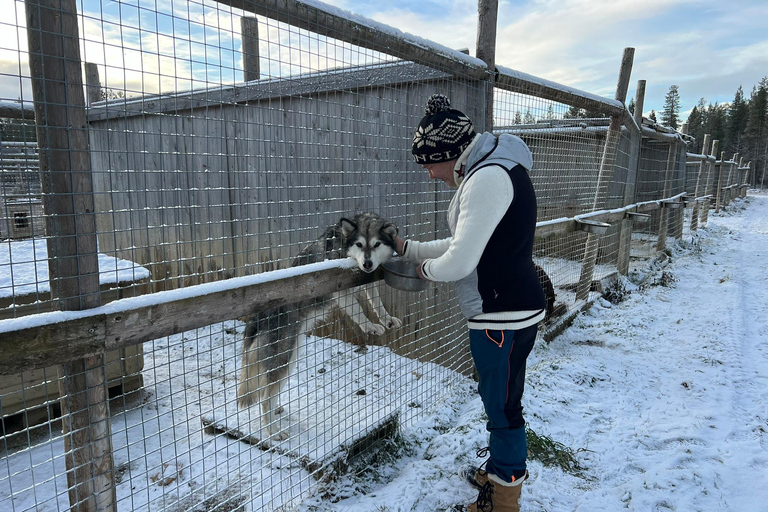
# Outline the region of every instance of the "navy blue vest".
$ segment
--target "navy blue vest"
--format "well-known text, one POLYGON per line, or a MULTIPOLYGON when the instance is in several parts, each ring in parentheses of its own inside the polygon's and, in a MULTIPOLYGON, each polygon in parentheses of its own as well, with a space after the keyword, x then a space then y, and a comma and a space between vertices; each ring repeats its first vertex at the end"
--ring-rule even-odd
POLYGON ((476 270, 477 278, 477 292, 482 296, 482 313, 490 313, 510 311, 540 310, 546 308, 546 300, 532 258, 537 212, 537 204, 534 189, 527 171, 521 164, 510 168, 504 167, 502 158, 493 158, 494 149, 478 161, 466 172, 468 181, 482 167, 494 165, 504 168, 513 184, 513 200, 488 242, 476 270))

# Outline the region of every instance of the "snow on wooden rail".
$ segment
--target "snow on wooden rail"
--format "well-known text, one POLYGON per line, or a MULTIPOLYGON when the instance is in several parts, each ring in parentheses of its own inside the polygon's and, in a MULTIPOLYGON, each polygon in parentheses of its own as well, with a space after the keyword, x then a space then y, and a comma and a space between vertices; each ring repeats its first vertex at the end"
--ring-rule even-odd
POLYGON ((29 369, 42 368, 77 358, 120 348, 247 315, 256 310, 273 308, 317 297, 377 280, 383 278, 379 272, 366 274, 356 268, 353 259, 334 260, 151 294, 118 300, 104 306, 81 311, 60 311, 0 321, 0 374, 13 374, 29 369))

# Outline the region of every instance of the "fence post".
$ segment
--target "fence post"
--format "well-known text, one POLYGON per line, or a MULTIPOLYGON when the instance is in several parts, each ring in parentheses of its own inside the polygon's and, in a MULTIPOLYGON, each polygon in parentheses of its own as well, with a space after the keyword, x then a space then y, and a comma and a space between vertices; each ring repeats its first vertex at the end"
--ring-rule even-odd
MULTIPOLYGON (((91 176, 88 131, 79 47, 78 22, 75 0, 25 0, 30 67, 38 142, 49 260, 49 279, 54 304, 61 310, 81 310, 98 306, 100 301, 93 190, 91 176)), ((65 363, 59 367, 62 417, 69 498, 73 512, 115 511, 115 491, 104 361, 104 354, 65 363)))
MULTIPOLYGON (((716 166, 716 156, 719 145, 719 140, 713 140, 710 152, 707 156, 712 157, 715 161, 708 159, 709 164, 707 174, 707 178, 705 190, 705 195, 710 196, 710 192, 715 176, 714 177, 716 166)), ((703 207, 701 221, 702 227, 708 223, 708 216, 710 207, 712 202, 710 197, 707 198, 703 207)))
MULTIPOLYGON (((697 198, 700 196, 702 179, 705 168, 709 167, 709 160, 706 158, 700 161, 694 193, 694 201, 691 220, 691 231, 692 233, 698 229, 698 224, 699 208, 697 198)), ((711 143, 711 134, 705 134, 703 139, 702 152, 705 157, 707 157, 709 147, 711 143)))
MULTIPOLYGON (((672 183, 673 168, 676 163, 676 144, 670 143, 669 145, 668 154, 662 199, 666 199, 670 194, 672 183)), ((660 211, 660 219, 657 246, 657 251, 663 251, 666 247, 666 242, 669 220, 669 209, 662 203, 660 211)))
MULTIPOLYGON (((629 271, 629 266, 631 254, 632 219, 625 219, 621 221, 621 229, 619 239, 619 245, 617 261, 617 270, 622 275, 627 275, 629 271)), ((642 134, 640 131, 637 136, 637 140, 633 147, 629 159, 627 179, 624 196, 623 205, 625 206, 634 202, 638 167, 639 167, 640 148, 642 144, 642 134)), ((638 126, 642 129, 642 115, 644 104, 644 99, 646 84, 646 80, 638 80, 636 92, 634 119, 638 126)))
MULTIPOLYGON (((683 186, 679 189, 671 190, 671 194, 675 193, 685 192, 685 162, 687 151, 687 147, 683 142, 676 144, 677 150, 677 156, 675 162, 675 167, 673 170, 673 177, 672 179, 673 185, 675 180, 674 176, 678 171, 677 166, 682 161, 683 186)), ((685 208, 683 207, 675 210, 672 215, 673 223, 672 229, 673 235, 677 241, 682 240, 685 217, 685 208)))
POLYGON ((86 62, 85 67, 86 86, 87 94, 87 104, 89 106, 95 102, 102 100, 101 93, 101 86, 99 72, 97 64, 86 62))
MULTIPOLYGON (((612 115, 599 168, 595 194, 591 211, 596 211, 603 198, 601 192, 613 169, 616 157, 618 145, 621 137, 621 126, 623 115, 612 115)), ((599 239, 599 235, 588 232, 576 296, 576 300, 584 300, 588 299, 595 266, 599 239)), ((624 49, 615 96, 615 100, 625 103, 632 68, 634 53, 634 48, 629 47, 624 49)))
POLYGON ((259 42, 258 23, 257 17, 249 17, 243 16, 241 19, 241 33, 244 81, 260 80, 259 42))
POLYGON ((722 150, 720 158, 720 164, 717 175, 716 180, 716 204, 715 211, 716 213, 720 211, 721 206, 723 206, 723 179, 725 160, 725 152, 722 150))
POLYGON ((483 82, 485 97, 485 108, 484 131, 492 132, 494 126, 493 105, 493 97, 495 77, 495 62, 498 4, 498 0, 478 0, 478 28, 476 50, 476 57, 486 63, 490 74, 489 79, 483 82))

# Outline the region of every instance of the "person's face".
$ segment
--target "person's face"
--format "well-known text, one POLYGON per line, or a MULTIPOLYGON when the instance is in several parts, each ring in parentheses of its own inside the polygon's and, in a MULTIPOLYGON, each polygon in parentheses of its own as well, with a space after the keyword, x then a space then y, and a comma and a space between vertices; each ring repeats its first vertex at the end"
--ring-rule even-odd
POLYGON ((423 168, 427 170, 431 179, 438 179, 444 182, 449 188, 456 188, 457 186, 454 180, 454 168, 456 160, 446 162, 425 164, 421 164, 423 168))

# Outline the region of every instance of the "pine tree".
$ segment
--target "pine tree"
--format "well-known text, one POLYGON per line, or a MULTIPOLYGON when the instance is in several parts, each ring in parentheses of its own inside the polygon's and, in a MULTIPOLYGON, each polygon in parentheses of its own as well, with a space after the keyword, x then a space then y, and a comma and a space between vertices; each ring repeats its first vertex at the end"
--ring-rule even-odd
POLYGON ((656 110, 652 110, 649 116, 649 119, 655 123, 657 123, 657 117, 655 111, 656 110))
POLYGON ((564 119, 571 119, 584 118, 585 114, 584 110, 578 107, 571 106, 568 110, 564 115, 564 119))
POLYGON ((671 85, 669 90, 665 98, 664 108, 661 114, 661 121, 662 125, 672 128, 676 130, 679 125, 680 100, 679 93, 679 87, 676 85, 671 85))
POLYGON ((726 143, 724 147, 731 152, 745 154, 747 146, 744 134, 749 116, 749 107, 747 102, 744 97, 743 89, 740 85, 728 112, 726 135, 726 143))
POLYGON ((636 104, 635 103, 634 98, 631 98, 629 103, 627 106, 628 109, 630 113, 634 115, 635 108, 636 104))
POLYGON ((754 176, 757 182, 762 184, 765 180, 766 168, 766 157, 768 157, 768 126, 765 125, 768 120, 768 77, 764 77, 758 86, 753 89, 749 103, 749 116, 744 132, 749 148, 746 158, 753 162, 754 176))
POLYGON ((690 151, 697 154, 703 153, 703 147, 702 149, 704 132, 703 118, 701 113, 700 106, 696 105, 692 110, 687 120, 688 126, 688 134, 695 138, 695 142, 690 151))
POLYGON ((529 108, 525 113, 524 118, 523 117, 524 124, 535 124, 536 122, 535 118, 531 112, 529 108))
MULTIPOLYGON (((710 104, 707 108, 704 125, 704 133, 708 133, 711 134, 712 140, 719 140, 725 142, 727 123, 727 109, 722 105, 716 104, 714 105, 710 104)), ((725 149, 724 143, 720 145, 721 149, 725 149)))

